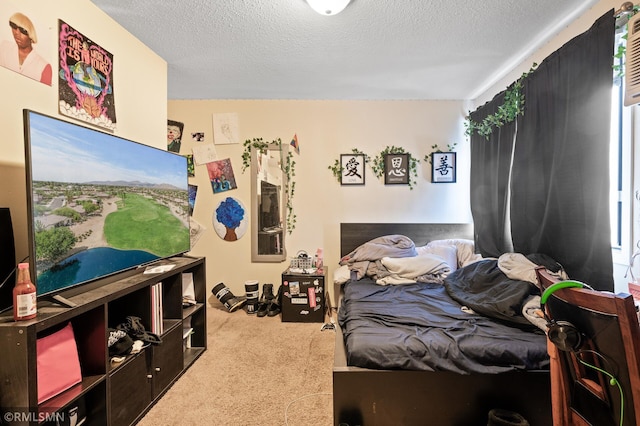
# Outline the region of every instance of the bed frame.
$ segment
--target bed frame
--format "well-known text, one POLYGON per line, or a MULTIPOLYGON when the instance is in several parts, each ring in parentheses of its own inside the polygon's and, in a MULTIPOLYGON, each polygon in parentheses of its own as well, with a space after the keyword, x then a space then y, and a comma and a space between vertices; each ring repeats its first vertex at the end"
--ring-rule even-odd
MULTIPOLYGON (((532 425, 552 425, 552 419, 549 371, 512 372, 497 374, 478 374, 464 375, 443 371, 434 372, 424 371, 378 370, 347 366, 343 336, 340 327, 336 323, 336 339, 334 356, 333 381, 334 424, 343 426, 368 425, 426 425, 453 426, 486 425, 489 411, 498 408, 519 413, 532 425)), ((411 238, 418 247, 432 240, 455 238, 473 239, 473 228, 471 224, 397 224, 341 223, 341 257, 365 242, 382 235, 401 234, 411 238)), ((341 300, 341 289, 339 285, 334 288, 338 306, 341 300)))

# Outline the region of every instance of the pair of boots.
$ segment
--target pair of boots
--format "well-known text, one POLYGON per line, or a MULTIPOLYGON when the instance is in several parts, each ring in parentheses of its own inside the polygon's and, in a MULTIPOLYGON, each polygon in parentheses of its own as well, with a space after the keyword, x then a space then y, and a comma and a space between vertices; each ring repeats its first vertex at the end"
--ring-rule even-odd
POLYGON ((273 284, 263 284, 263 289, 262 294, 259 301, 257 311, 257 316, 262 317, 267 316, 272 317, 280 314, 281 310, 280 301, 281 303, 281 288, 278 289, 278 296, 274 295, 273 290, 273 284))

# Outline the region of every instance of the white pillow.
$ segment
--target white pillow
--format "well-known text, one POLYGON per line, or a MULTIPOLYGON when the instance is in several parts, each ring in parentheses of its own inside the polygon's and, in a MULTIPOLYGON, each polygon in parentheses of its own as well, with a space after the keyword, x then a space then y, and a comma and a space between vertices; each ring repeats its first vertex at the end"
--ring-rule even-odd
POLYGON ((483 259, 481 255, 475 253, 474 241, 467 239, 447 239, 443 240, 435 240, 428 243, 425 247, 448 246, 455 246, 457 249, 457 261, 458 267, 462 267, 481 259, 483 259))
POLYGON ((350 274, 351 272, 348 266, 349 265, 343 265, 334 270, 333 277, 334 283, 339 284, 343 284, 350 280, 350 274))
POLYGON ((381 259, 382 264, 386 267, 389 272, 398 276, 412 279, 427 274, 448 274, 451 270, 448 264, 442 257, 430 253, 426 253, 418 256, 397 258, 385 257, 381 259))
POLYGON ((458 262, 457 255, 458 251, 455 245, 444 245, 435 245, 431 246, 427 245, 426 246, 416 247, 416 252, 417 250, 419 256, 425 254, 433 254, 438 256, 442 258, 449 266, 452 272, 458 269, 458 262))

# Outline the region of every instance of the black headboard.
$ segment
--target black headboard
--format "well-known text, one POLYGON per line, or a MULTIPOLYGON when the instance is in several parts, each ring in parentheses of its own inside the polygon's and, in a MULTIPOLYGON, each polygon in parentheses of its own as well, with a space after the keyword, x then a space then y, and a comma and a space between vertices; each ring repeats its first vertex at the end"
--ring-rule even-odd
POLYGON ((473 240, 473 224, 469 223, 465 224, 419 223, 340 223, 340 255, 341 257, 349 253, 362 244, 374 238, 386 235, 400 234, 409 237, 417 246, 421 246, 431 241, 441 239, 457 239, 461 238, 473 240))

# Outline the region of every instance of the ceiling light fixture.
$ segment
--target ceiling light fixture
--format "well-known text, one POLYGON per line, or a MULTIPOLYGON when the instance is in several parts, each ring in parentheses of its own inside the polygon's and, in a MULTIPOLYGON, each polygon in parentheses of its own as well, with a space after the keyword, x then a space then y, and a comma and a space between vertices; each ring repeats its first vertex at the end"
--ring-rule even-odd
POLYGON ((351 0, 306 0, 313 10, 322 15, 330 16, 335 15, 339 13, 349 4, 351 0))

